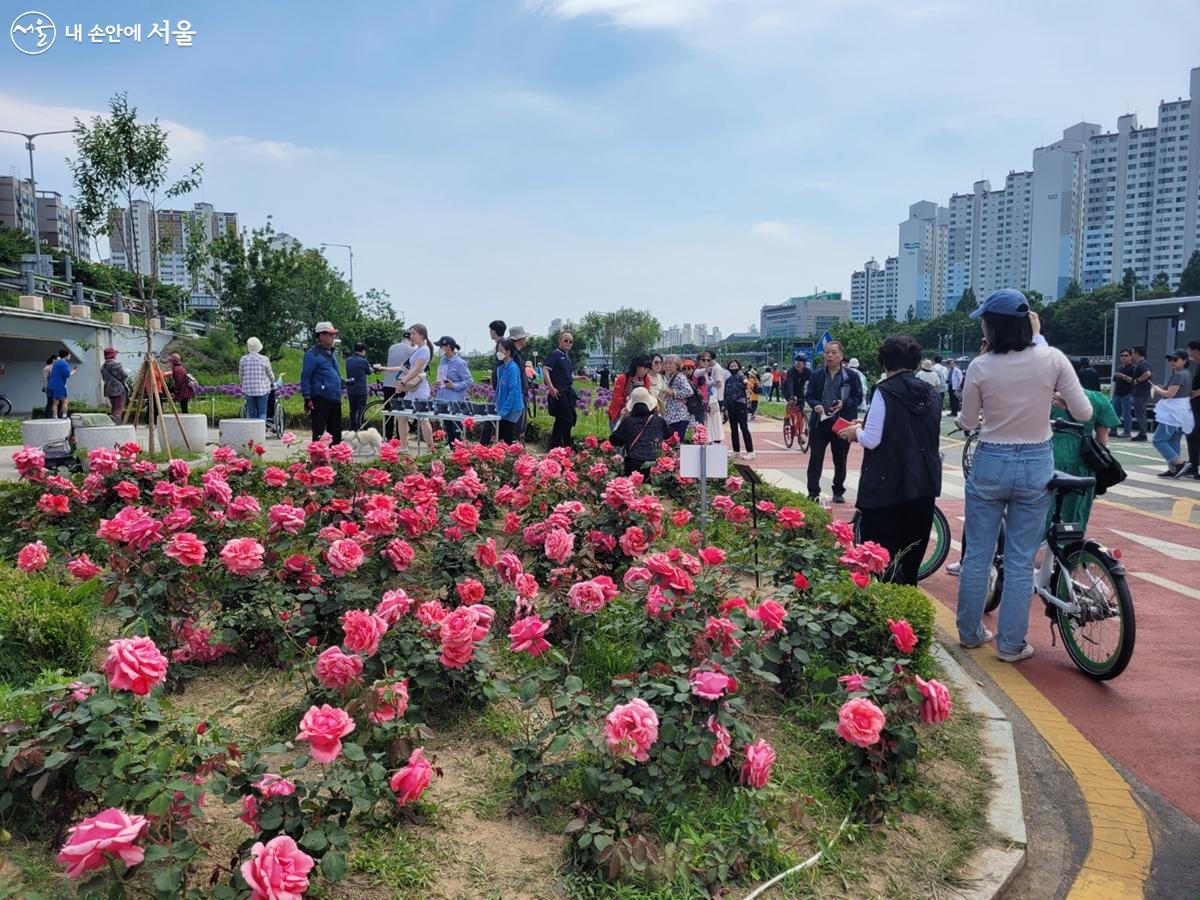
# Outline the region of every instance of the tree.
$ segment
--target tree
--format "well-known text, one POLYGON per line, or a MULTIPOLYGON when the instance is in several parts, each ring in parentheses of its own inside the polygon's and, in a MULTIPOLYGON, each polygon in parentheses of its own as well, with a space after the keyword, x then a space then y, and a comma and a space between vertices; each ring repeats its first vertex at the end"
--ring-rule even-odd
POLYGON ((337 326, 342 330, 344 345, 351 347, 358 342, 366 343, 368 359, 378 362, 386 361, 388 348, 400 339, 404 324, 392 305, 388 291, 372 288, 365 293, 354 316, 343 325, 337 326))
POLYGON ((23 254, 32 253, 34 248, 31 236, 23 231, 0 223, 0 265, 17 268, 23 254))
POLYGON ((1077 279, 1072 279, 1070 282, 1062 299, 1074 299, 1082 296, 1082 292, 1080 284, 1077 279))
POLYGON ((877 368, 877 355, 884 336, 875 325, 863 325, 848 320, 838 323, 832 330, 833 337, 842 344, 846 359, 858 358, 863 371, 875 372, 877 368))
POLYGON ((1200 249, 1195 249, 1191 255, 1187 264, 1181 274, 1177 294, 1181 296, 1195 296, 1200 295, 1200 249))
POLYGON ((624 368, 634 356, 649 353, 658 339, 661 327, 657 319, 647 312, 626 308, 622 308, 612 312, 589 312, 573 332, 578 346, 581 342, 585 351, 595 347, 608 359, 614 368, 624 368))
POLYGON ((185 218, 186 237, 184 244, 184 260, 189 276, 192 295, 199 292, 202 282, 206 275, 215 278, 220 273, 212 271, 211 243, 207 235, 207 231, 199 217, 192 215, 185 218))
POLYGON ((1136 299, 1136 291, 1140 286, 1135 271, 1131 268, 1125 268, 1121 284, 1123 299, 1127 301, 1136 299))
MULTIPOLYGON (((76 211, 87 233, 111 235, 115 227, 124 229, 126 218, 122 211, 113 216, 114 208, 122 204, 131 211, 136 200, 149 203, 151 223, 156 223, 159 198, 167 199, 188 193, 199 186, 202 176, 202 164, 193 165, 187 175, 173 182, 169 180, 170 158, 166 132, 156 120, 148 123, 139 122, 136 108, 130 106, 126 94, 118 93, 109 102, 110 117, 94 116, 89 127, 76 118, 77 134, 75 140, 78 158, 66 161, 73 174, 76 191, 76 211)), ((147 358, 153 353, 150 319, 153 314, 156 281, 145 277, 142 271, 143 254, 158 254, 158 245, 142 247, 135 228, 131 235, 122 235, 134 275, 138 296, 143 303, 147 358)), ((148 450, 154 454, 156 436, 154 428, 149 428, 148 450)))
POLYGON ((978 302, 973 288, 967 286, 964 290, 956 306, 956 311, 968 314, 975 311, 978 307, 978 302))

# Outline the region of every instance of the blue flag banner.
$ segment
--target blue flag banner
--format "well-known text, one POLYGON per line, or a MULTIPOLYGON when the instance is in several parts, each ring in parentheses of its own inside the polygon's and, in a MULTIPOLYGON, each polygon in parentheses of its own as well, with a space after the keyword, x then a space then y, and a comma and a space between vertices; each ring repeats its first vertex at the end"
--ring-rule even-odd
POLYGON ((831 333, 827 329, 819 340, 815 348, 815 354, 819 355, 823 353, 824 347, 826 344, 833 341, 831 333))

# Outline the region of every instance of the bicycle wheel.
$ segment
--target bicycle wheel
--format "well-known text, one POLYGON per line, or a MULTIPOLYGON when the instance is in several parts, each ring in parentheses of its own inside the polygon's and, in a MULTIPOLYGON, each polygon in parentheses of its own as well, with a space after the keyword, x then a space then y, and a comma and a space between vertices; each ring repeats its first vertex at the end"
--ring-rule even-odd
POLYGON ((790 449, 792 447, 795 437, 795 432, 794 425, 790 416, 785 416, 783 427, 783 440, 786 447, 790 449))
POLYGON ((805 453, 809 450, 809 429, 805 426, 800 429, 799 436, 799 448, 800 452, 805 453))
POLYGON ((973 432, 967 436, 963 444, 962 451, 962 460, 961 464, 963 473, 964 480, 968 477, 973 460, 973 456, 977 438, 977 433, 973 432))
POLYGON ((923 580, 938 570, 945 562, 950 551, 951 542, 949 522, 939 508, 935 505, 930 539, 925 556, 918 570, 918 580, 923 580))
POLYGON ((6 397, 0 397, 0 417, 6 417, 12 413, 12 405, 10 400, 6 397))
POLYGON ((1087 675, 1096 680, 1108 680, 1121 674, 1131 660, 1135 638, 1135 622, 1132 598, 1121 567, 1095 542, 1089 541, 1069 548, 1063 555, 1064 566, 1058 572, 1056 595, 1063 600, 1068 600, 1067 579, 1071 579, 1082 608, 1074 615, 1056 607, 1056 619, 1068 653, 1075 664, 1087 675))
MULTIPOLYGON (((990 569, 985 604, 985 613, 993 612, 1000 604, 1002 597, 1004 582, 1004 562, 1005 530, 1003 524, 998 535, 996 549, 990 569)), ((966 535, 964 531, 963 553, 965 557, 966 545, 966 535)))
POLYGON ((382 434, 384 420, 382 414, 384 409, 385 401, 381 399, 374 399, 369 401, 364 408, 362 416, 361 429, 374 428, 382 434))

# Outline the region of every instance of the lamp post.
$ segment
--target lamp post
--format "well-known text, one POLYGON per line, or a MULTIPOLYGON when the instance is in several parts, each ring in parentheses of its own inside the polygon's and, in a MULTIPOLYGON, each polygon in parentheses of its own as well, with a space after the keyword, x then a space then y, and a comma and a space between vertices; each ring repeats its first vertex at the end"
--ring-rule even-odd
POLYGON ((34 138, 47 135, 79 133, 82 129, 78 128, 71 129, 32 133, 26 133, 8 130, 0 129, 0 133, 10 134, 23 137, 27 140, 25 146, 29 154, 30 173, 29 178, 32 206, 32 235, 34 243, 35 265, 35 275, 41 275, 41 262, 37 199, 33 152, 35 148, 34 138))
POLYGON ((349 254, 349 282, 352 293, 354 292, 353 257, 353 251, 351 245, 347 244, 331 243, 322 243, 321 248, 332 247, 340 247, 348 250, 349 254))

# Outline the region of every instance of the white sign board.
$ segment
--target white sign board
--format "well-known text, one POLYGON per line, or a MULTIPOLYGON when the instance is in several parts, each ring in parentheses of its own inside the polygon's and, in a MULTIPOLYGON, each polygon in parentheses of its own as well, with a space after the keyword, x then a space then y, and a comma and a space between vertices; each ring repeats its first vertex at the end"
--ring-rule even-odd
POLYGON ((704 462, 707 479, 726 479, 728 475, 728 449, 722 444, 697 445, 686 444, 681 447, 680 464, 680 476, 694 478, 701 478, 701 455, 705 457, 704 462))

